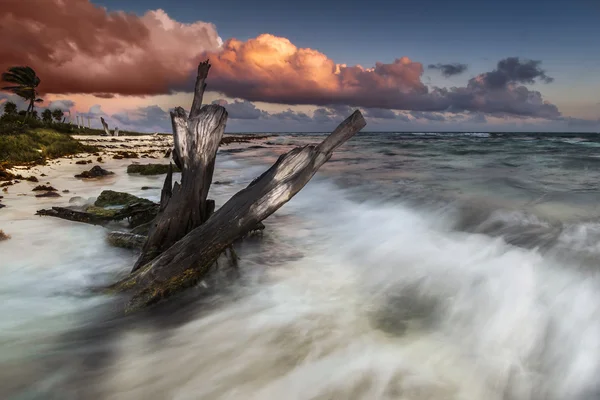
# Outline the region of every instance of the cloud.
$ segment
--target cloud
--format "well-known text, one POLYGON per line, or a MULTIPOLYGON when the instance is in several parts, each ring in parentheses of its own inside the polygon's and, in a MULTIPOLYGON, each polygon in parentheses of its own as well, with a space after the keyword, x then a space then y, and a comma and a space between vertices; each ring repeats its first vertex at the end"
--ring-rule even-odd
POLYGON ((546 75, 545 71, 540 68, 541 61, 527 60, 522 60, 517 57, 509 57, 498 62, 497 67, 494 71, 483 74, 483 80, 486 86, 494 89, 505 88, 510 83, 533 84, 537 78, 546 83, 551 83, 554 79, 546 75))
POLYGON ((111 93, 94 93, 93 96, 100 98, 106 99, 110 99, 115 97, 115 95, 111 93))
POLYGON ((427 68, 432 69, 440 70, 443 76, 448 77, 461 74, 467 70, 467 64, 456 63, 444 64, 439 63, 437 64, 430 64, 427 68))
POLYGON ((0 104, 2 107, 2 111, 4 111, 4 104, 8 101, 12 102, 16 104, 19 110, 23 110, 27 109, 29 103, 24 100, 24 99, 17 95, 8 93, 0 92, 0 104))
POLYGON ((396 113, 391 110, 387 109, 375 108, 371 108, 369 109, 364 109, 364 116, 367 118, 382 119, 395 119, 399 116, 396 113))
POLYGON ((144 95, 168 93, 173 86, 185 81, 196 67, 201 52, 218 50, 220 41, 215 26, 205 22, 181 23, 173 20, 163 10, 149 11, 142 16, 120 12, 109 12, 87 0, 2 0, 0 47, 0 71, 15 65, 30 65, 41 78, 40 90, 45 93, 89 93, 105 99, 111 92, 126 95, 144 95))
MULTIPOLYGON (((552 80, 540 68, 540 61, 522 61, 515 57, 501 60, 495 70, 475 77, 464 87, 441 88, 430 88, 421 81, 423 65, 404 56, 388 64, 377 62, 373 68, 337 64, 316 50, 296 47, 287 39, 266 34, 244 42, 234 39, 227 40, 220 52, 208 52, 203 55, 210 58, 212 65, 209 90, 218 91, 232 98, 243 98, 247 100, 296 105, 332 106, 331 104, 348 105, 356 107, 418 111, 483 112, 554 118, 560 115, 556 106, 545 101, 539 92, 530 90, 521 84, 531 83, 538 79, 548 83, 552 80)), ((328 117, 321 112, 322 119, 328 117)))
POLYGON ((47 108, 52 109, 50 110, 59 109, 63 111, 68 111, 72 109, 75 105, 74 101, 68 100, 57 100, 50 102, 50 103, 47 108))
POLYGON ((303 122, 308 123, 314 120, 304 112, 297 112, 290 109, 287 110, 282 112, 270 114, 269 118, 271 119, 288 121, 303 122))
POLYGON ((93 118, 102 116, 106 116, 107 114, 102 110, 101 105, 97 104, 95 104, 89 108, 89 110, 87 113, 83 112, 76 113, 87 118, 93 118))
POLYGON ((218 104, 226 107, 228 114, 229 118, 234 119, 251 119, 268 118, 269 114, 266 112, 257 108, 254 104, 248 101, 244 100, 235 100, 231 103, 223 99, 219 99, 214 101, 213 100, 213 104, 218 104))
POLYGON ((131 128, 133 127, 144 130, 164 131, 171 132, 171 122, 169 113, 156 105, 146 107, 141 107, 136 109, 119 112, 111 115, 112 119, 120 123, 123 128, 131 128))
POLYGON ((428 112, 412 111, 410 114, 416 119, 423 119, 431 121, 446 121, 446 117, 440 113, 428 112))

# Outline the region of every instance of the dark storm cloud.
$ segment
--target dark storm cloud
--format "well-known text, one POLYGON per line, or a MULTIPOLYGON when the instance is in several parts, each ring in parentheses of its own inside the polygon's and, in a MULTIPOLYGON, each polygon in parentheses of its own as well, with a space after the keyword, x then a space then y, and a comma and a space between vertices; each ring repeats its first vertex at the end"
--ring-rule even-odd
POLYGON ((467 70, 467 64, 455 63, 445 64, 440 63, 436 64, 430 64, 427 68, 432 69, 440 70, 443 76, 448 77, 461 74, 467 70))
POLYGON ((486 86, 492 89, 497 89, 504 88, 510 83, 531 84, 535 83, 536 79, 540 80, 546 83, 551 83, 554 79, 546 75, 546 71, 540 68, 541 61, 531 60, 522 60, 517 57, 509 57, 498 62, 497 68, 493 71, 483 74, 486 86))

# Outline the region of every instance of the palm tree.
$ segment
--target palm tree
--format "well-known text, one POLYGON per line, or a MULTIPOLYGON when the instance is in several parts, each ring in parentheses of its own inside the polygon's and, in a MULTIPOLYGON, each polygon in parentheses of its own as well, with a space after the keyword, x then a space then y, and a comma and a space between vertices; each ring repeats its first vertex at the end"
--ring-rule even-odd
POLYGON ((8 101, 7 100, 4 104, 4 114, 7 115, 13 115, 17 114, 17 106, 14 102, 8 101))
POLYGON ((41 81, 32 68, 27 66, 16 66, 10 68, 1 75, 3 81, 13 84, 15 86, 8 86, 0 88, 14 93, 30 102, 27 111, 27 117, 34 110, 35 104, 44 101, 40 98, 36 98, 38 94, 37 89, 41 81))
POLYGON ((41 114, 43 122, 47 123, 51 123, 53 118, 52 113, 50 109, 45 109, 41 114))
POLYGON ((60 109, 56 109, 51 112, 52 113, 52 117, 58 122, 60 123, 64 116, 64 114, 62 110, 60 109))

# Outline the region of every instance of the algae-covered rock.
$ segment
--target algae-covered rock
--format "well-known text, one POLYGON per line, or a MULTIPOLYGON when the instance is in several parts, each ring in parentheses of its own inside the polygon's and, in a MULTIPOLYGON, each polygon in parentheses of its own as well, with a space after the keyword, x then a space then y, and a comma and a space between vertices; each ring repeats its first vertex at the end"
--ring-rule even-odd
MULTIPOLYGON (((160 164, 153 163, 149 164, 132 164, 127 167, 127 173, 138 173, 142 175, 155 175, 164 174, 168 173, 169 169, 169 164, 160 164)), ((173 165, 173 172, 180 172, 179 168, 173 165)))
POLYGON ((98 216, 103 217, 114 217, 118 211, 117 209, 108 209, 104 208, 93 205, 92 206, 88 206, 85 210, 85 212, 98 216))
POLYGON ((145 203, 149 205, 154 204, 152 201, 135 196, 128 193, 122 192, 118 192, 110 190, 104 190, 98 197, 94 204, 94 205, 98 207, 117 206, 125 206, 130 205, 134 203, 145 203))
POLYGON ((39 198, 50 197, 61 197, 61 195, 54 191, 48 191, 40 194, 36 194, 35 197, 39 198))
POLYGON ((84 171, 80 174, 74 176, 77 178, 94 178, 101 177, 109 175, 113 175, 114 173, 106 170, 97 165, 92 168, 88 171, 84 171))
POLYGON ((146 240, 146 236, 129 233, 115 231, 108 233, 107 237, 107 241, 112 245, 116 247, 131 249, 135 249, 142 248, 146 240))
POLYGON ((54 187, 45 185, 39 185, 32 189, 32 191, 58 191, 54 187))

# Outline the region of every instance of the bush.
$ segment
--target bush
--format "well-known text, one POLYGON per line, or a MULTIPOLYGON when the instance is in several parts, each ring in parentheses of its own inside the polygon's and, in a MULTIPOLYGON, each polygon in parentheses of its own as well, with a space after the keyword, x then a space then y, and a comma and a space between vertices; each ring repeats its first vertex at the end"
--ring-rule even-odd
POLYGON ((5 135, 0 135, 0 161, 6 161, 14 163, 38 162, 42 162, 47 158, 56 158, 83 152, 94 152, 99 150, 95 147, 85 145, 74 139, 70 136, 45 128, 47 129, 37 129, 19 134, 5 135))

